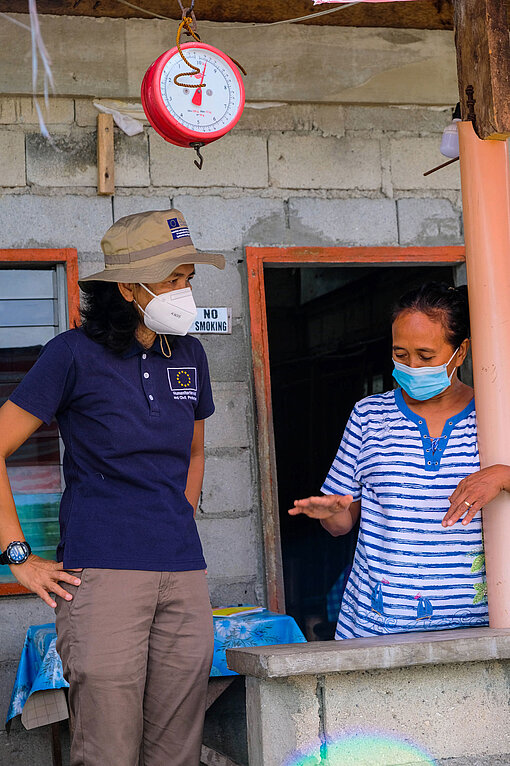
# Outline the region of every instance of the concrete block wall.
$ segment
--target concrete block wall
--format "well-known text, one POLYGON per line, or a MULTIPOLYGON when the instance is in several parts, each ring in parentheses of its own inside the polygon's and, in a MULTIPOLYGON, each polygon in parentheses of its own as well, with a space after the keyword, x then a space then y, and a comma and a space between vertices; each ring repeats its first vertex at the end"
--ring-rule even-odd
POLYGON ((510 762, 510 728, 508 724, 508 686, 510 631, 483 627, 440 632, 421 632, 287 646, 240 648, 226 651, 229 667, 246 676, 248 749, 250 766, 279 766, 296 762, 317 766, 321 764, 364 764, 371 766, 408 766, 432 762, 440 766, 491 766, 510 762), (466 705, 466 700, 478 700, 476 705, 466 705))
POLYGON ((144 133, 131 138, 115 130, 115 176, 117 193, 114 199, 96 197, 96 138, 90 99, 56 99, 48 120, 54 145, 42 138, 33 112, 26 105, 27 98, 7 98, 0 102, 0 192, 4 239, 15 245, 34 238, 29 226, 20 231, 17 223, 36 201, 40 211, 38 241, 42 243, 56 240, 78 246, 84 264, 99 252, 98 244, 106 220, 138 210, 176 204, 187 207, 198 247, 235 253, 246 244, 306 244, 311 237, 315 243, 354 245, 413 244, 447 244, 461 241, 459 168, 456 164, 425 178, 422 173, 442 161, 439 151, 440 134, 448 119, 448 108, 357 107, 316 104, 259 108, 247 107, 238 127, 228 136, 204 149, 205 163, 201 173, 193 166, 193 153, 166 143, 147 126, 144 133), (73 215, 62 209, 59 197, 64 197, 73 215), (263 116, 268 118, 265 131, 263 116))
POLYGON ((248 711, 248 737, 251 742, 249 766, 279 766, 297 761, 309 752, 307 764, 315 766, 325 763, 358 763, 373 766, 410 766, 433 762, 424 758, 430 753, 436 766, 493 766, 510 763, 510 737, 507 723, 508 697, 506 689, 508 662, 466 663, 451 665, 359 672, 301 676, 271 680, 247 679, 248 711), (355 736, 357 746, 341 761, 328 754, 350 736, 355 736), (412 753, 406 748, 373 745, 370 754, 374 760, 368 760, 369 748, 363 749, 363 739, 412 745, 417 749, 412 753), (475 711, 464 703, 468 698, 476 698, 480 708, 475 711))

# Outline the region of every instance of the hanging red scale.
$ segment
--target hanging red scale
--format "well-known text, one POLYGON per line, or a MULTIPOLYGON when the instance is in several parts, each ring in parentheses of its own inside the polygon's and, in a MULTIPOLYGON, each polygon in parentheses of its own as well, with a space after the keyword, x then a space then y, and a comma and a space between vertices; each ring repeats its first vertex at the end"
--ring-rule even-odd
POLYGON ((149 122, 162 138, 177 146, 195 148, 200 159, 196 164, 200 169, 202 164, 201 147, 222 137, 233 128, 241 116, 245 101, 244 85, 238 68, 229 56, 212 46, 196 41, 179 45, 179 37, 183 26, 198 40, 190 26, 192 19, 188 16, 179 27, 178 46, 162 54, 148 69, 143 80, 141 90, 142 105, 149 122))

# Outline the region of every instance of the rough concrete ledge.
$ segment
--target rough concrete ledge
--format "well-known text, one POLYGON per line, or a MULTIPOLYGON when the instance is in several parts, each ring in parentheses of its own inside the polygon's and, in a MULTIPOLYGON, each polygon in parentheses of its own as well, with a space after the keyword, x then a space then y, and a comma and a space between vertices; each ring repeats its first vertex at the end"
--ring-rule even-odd
POLYGON ((291 645, 269 646, 227 650, 227 663, 229 668, 241 674, 264 679, 302 675, 320 675, 337 672, 397 668, 418 665, 431 665, 510 659, 510 629, 467 628, 437 632, 418 632, 380 637, 291 645))

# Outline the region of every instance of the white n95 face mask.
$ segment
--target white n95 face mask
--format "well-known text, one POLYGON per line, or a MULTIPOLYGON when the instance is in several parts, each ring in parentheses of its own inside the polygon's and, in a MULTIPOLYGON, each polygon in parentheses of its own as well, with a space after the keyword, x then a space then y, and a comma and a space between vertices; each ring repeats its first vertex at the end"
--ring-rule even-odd
POLYGON ((191 288, 184 288, 156 295, 144 284, 140 283, 153 297, 144 309, 137 305, 144 314, 144 324, 150 329, 159 334, 169 334, 182 336, 186 335, 197 315, 196 305, 193 298, 191 288))

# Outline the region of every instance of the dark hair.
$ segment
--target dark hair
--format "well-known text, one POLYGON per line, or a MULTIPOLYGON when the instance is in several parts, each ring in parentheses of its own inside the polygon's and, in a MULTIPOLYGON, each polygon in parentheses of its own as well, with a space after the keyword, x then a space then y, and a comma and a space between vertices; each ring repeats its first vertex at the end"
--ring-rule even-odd
POLYGON ((135 332, 140 323, 140 317, 133 303, 125 300, 120 293, 117 283, 112 282, 92 281, 83 283, 81 288, 86 297, 81 311, 82 321, 82 328, 88 337, 113 351, 114 353, 121 354, 128 350, 135 337, 135 332))
POLYGON ((428 282, 406 293, 398 300, 393 309, 392 316, 392 323, 402 313, 406 311, 418 311, 426 314, 429 318, 440 321, 444 327, 446 339, 452 347, 457 348, 465 339, 470 337, 469 310, 466 286, 452 287, 443 282, 428 282))

